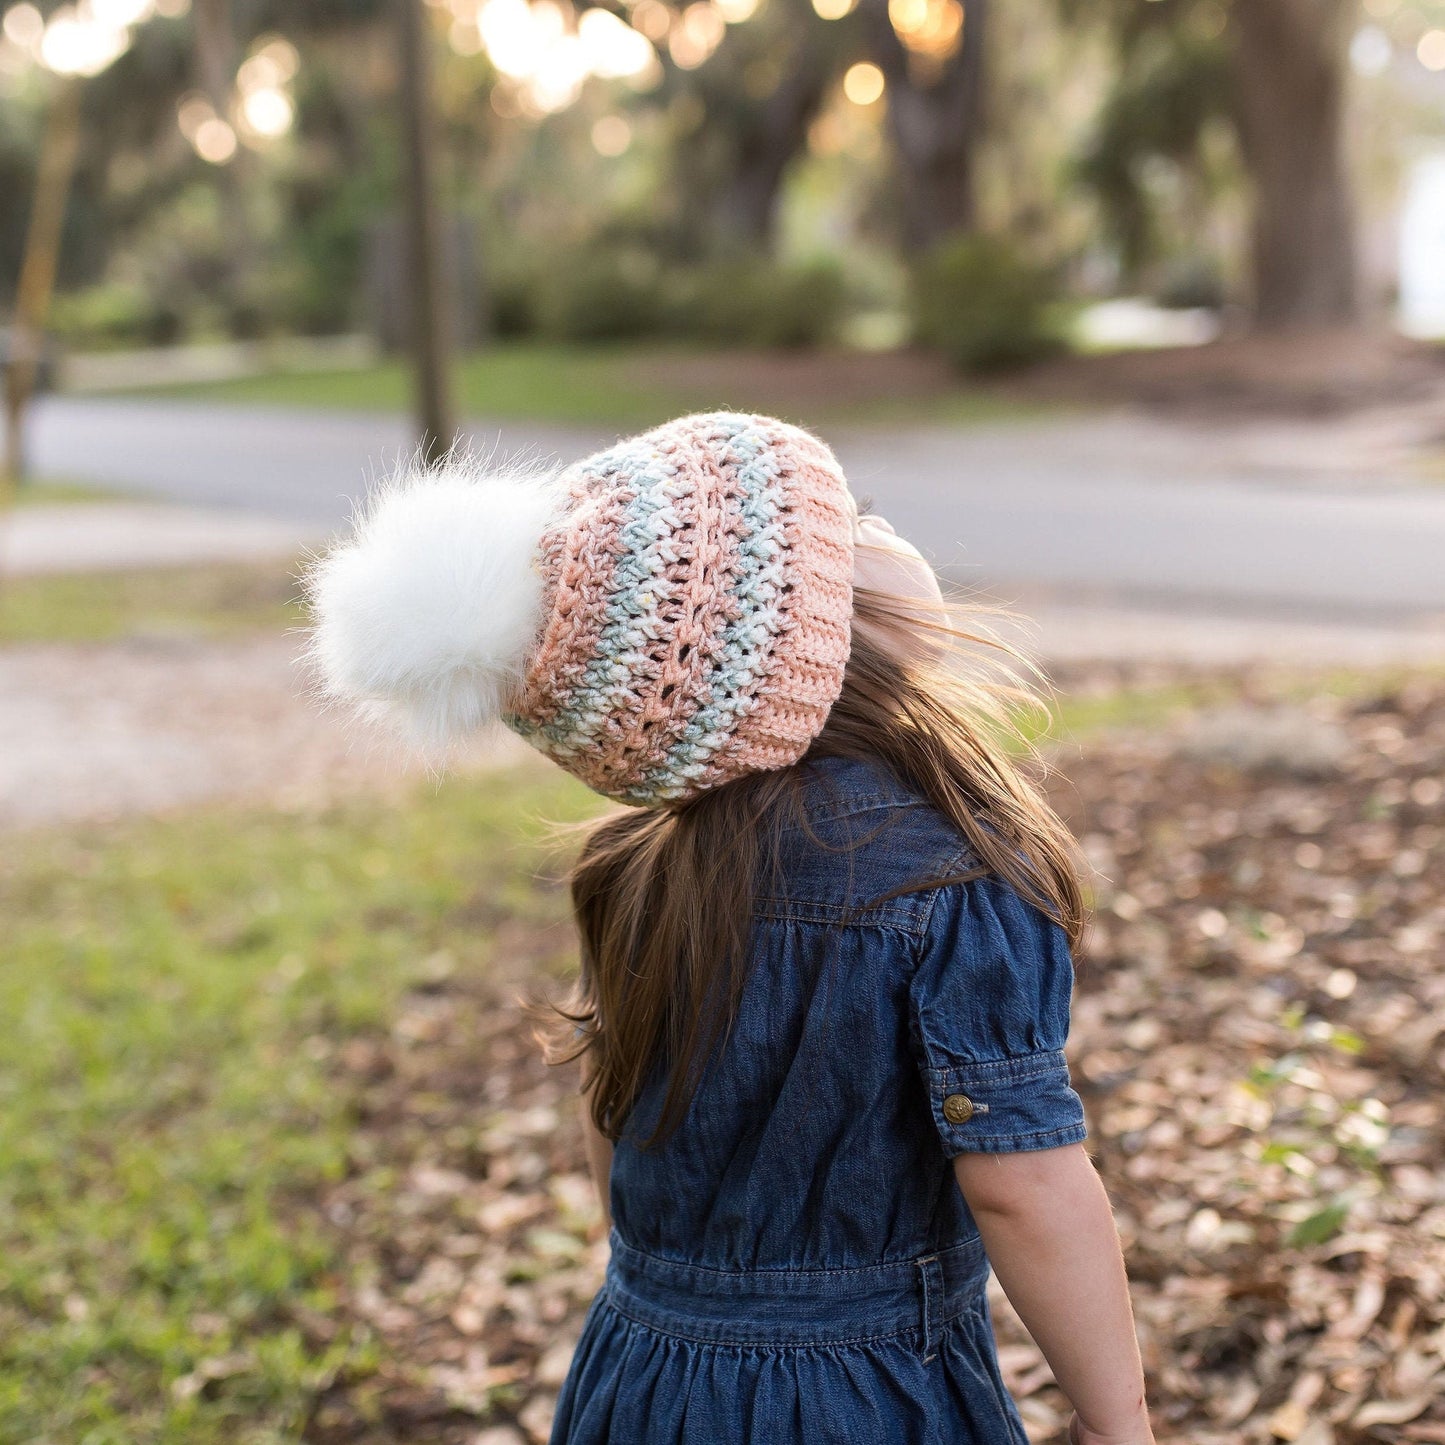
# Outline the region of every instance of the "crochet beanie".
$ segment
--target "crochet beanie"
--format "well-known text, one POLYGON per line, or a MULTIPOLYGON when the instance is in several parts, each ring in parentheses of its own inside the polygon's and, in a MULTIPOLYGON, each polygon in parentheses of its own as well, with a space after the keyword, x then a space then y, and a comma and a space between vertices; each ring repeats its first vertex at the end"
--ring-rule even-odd
POLYGON ((550 474, 495 472, 466 457, 410 469, 376 495, 350 538, 317 561, 306 578, 314 622, 310 650, 326 694, 400 721, 420 738, 443 744, 497 717, 595 791, 633 805, 655 805, 684 799, 748 773, 786 767, 806 753, 841 690, 850 644, 856 506, 830 448, 806 430, 763 416, 714 411, 673 420, 550 474))

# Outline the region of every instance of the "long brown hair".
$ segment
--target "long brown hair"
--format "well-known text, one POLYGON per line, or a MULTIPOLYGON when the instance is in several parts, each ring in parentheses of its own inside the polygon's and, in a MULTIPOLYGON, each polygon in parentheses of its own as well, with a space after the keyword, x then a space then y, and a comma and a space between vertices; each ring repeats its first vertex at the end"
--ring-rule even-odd
POLYGON ((989 631, 859 588, 855 594, 855 633, 841 693, 802 765, 741 778, 673 806, 615 812, 589 825, 569 879, 580 944, 580 970, 567 998, 527 1008, 543 1025, 534 1035, 550 1065, 583 1057, 591 1118, 602 1134, 615 1141, 658 1059, 671 1067, 660 1116, 643 1149, 667 1140, 683 1120, 712 1050, 730 1032, 749 967, 748 943, 759 865, 785 821, 800 814, 803 765, 815 757, 846 756, 881 765, 954 824, 967 840, 980 866, 955 877, 918 879, 894 891, 906 892, 989 874, 999 875, 1061 925, 1076 948, 1086 924, 1077 844, 1042 794, 1041 760, 1030 742, 1022 709, 1048 714, 1038 689, 1024 681, 1043 677, 1024 655, 989 631), (913 646, 890 647, 888 636, 913 646))

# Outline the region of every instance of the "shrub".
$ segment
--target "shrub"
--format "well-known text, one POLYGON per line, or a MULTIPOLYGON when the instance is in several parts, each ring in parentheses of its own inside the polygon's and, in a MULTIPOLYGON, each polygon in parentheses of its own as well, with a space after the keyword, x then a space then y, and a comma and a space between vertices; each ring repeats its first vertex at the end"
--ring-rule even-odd
POLYGON ((1226 302, 1226 288, 1218 267, 1210 258, 1199 256, 1183 256, 1163 265, 1155 294, 1157 304, 1168 309, 1187 309, 1200 308, 1220 310, 1226 302))
POLYGON ((108 282, 56 296, 52 305, 49 326, 54 333, 78 349, 101 349, 170 344, 178 340, 185 326, 178 308, 151 295, 147 287, 119 282, 108 282))
POLYGON ((653 257, 637 251, 585 248, 560 259, 534 273, 534 304, 542 333, 557 340, 594 341, 629 339, 655 334, 660 325, 660 271, 653 257))
POLYGON ((799 348, 824 344, 836 336, 845 300, 843 276, 835 263, 819 262, 804 266, 781 266, 769 262, 738 260, 712 263, 679 274, 674 280, 668 305, 668 329, 677 334, 721 345, 747 345, 765 348, 799 348))
POLYGON ((488 282, 491 333, 498 336, 542 335, 564 341, 604 341, 664 336, 722 346, 792 348, 822 345, 836 337, 845 302, 845 287, 840 269, 831 262, 785 267, 766 260, 724 260, 687 267, 664 267, 651 251, 640 247, 600 244, 582 250, 556 253, 527 261, 500 261, 488 282))
POLYGON ((537 278, 530 270, 515 266, 501 266, 483 278, 483 332, 499 339, 512 339, 534 335, 541 328, 538 313, 538 297, 541 287, 537 278))
POLYGON ((1052 269, 1030 261, 1005 239, 983 236, 970 236, 945 242, 922 260, 911 279, 912 334, 916 342, 939 349, 960 369, 978 371, 1025 365, 1062 350, 1066 342, 1060 321, 1056 281, 1052 269))

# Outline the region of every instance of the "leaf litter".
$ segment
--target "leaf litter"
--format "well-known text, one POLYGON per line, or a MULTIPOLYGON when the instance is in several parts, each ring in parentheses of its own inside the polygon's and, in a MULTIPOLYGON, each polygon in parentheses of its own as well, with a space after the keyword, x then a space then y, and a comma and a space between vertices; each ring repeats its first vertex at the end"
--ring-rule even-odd
MULTIPOLYGON (((1238 675, 1228 708, 1196 710, 1154 729, 1113 731, 1054 754, 1053 795, 1092 864, 1093 920, 1079 956, 1068 1058, 1089 1119, 1089 1150, 1112 1198, 1126 1257, 1157 1439, 1194 1445, 1445 1445, 1445 782, 1445 680, 1423 675, 1348 693, 1283 698, 1252 674, 1238 675)), ((350 1040, 337 1051, 338 1082, 359 1100, 350 1171, 321 1204, 346 1256, 342 1319, 313 1322, 317 1332, 351 1328, 379 1343, 380 1368, 332 1380, 314 1402, 307 1441, 519 1445, 545 1441, 577 1332, 606 1267, 606 1235, 585 1162, 575 1066, 545 1067, 516 1008, 517 993, 544 976, 522 925, 507 930, 506 968, 484 980, 429 961, 388 1035, 350 1040)), ((1036 1445, 1062 1442, 1070 1407, 993 1281, 1002 1370, 1036 1445)), ((1151 681, 1111 667, 1059 678, 1065 692, 1151 681)))

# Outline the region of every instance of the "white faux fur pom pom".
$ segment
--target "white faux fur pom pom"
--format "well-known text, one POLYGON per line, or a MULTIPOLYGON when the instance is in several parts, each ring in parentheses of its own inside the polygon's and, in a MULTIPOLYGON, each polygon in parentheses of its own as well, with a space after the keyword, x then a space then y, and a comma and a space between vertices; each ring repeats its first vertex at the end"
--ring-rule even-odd
POLYGON ((431 469, 416 463, 371 498, 351 537, 317 560, 304 578, 313 618, 309 655, 326 696, 356 705, 365 716, 398 722, 416 743, 441 749, 495 718, 518 683, 540 628, 543 581, 533 564, 538 543, 563 504, 554 476, 519 471, 490 473, 472 458, 449 458, 431 469))

